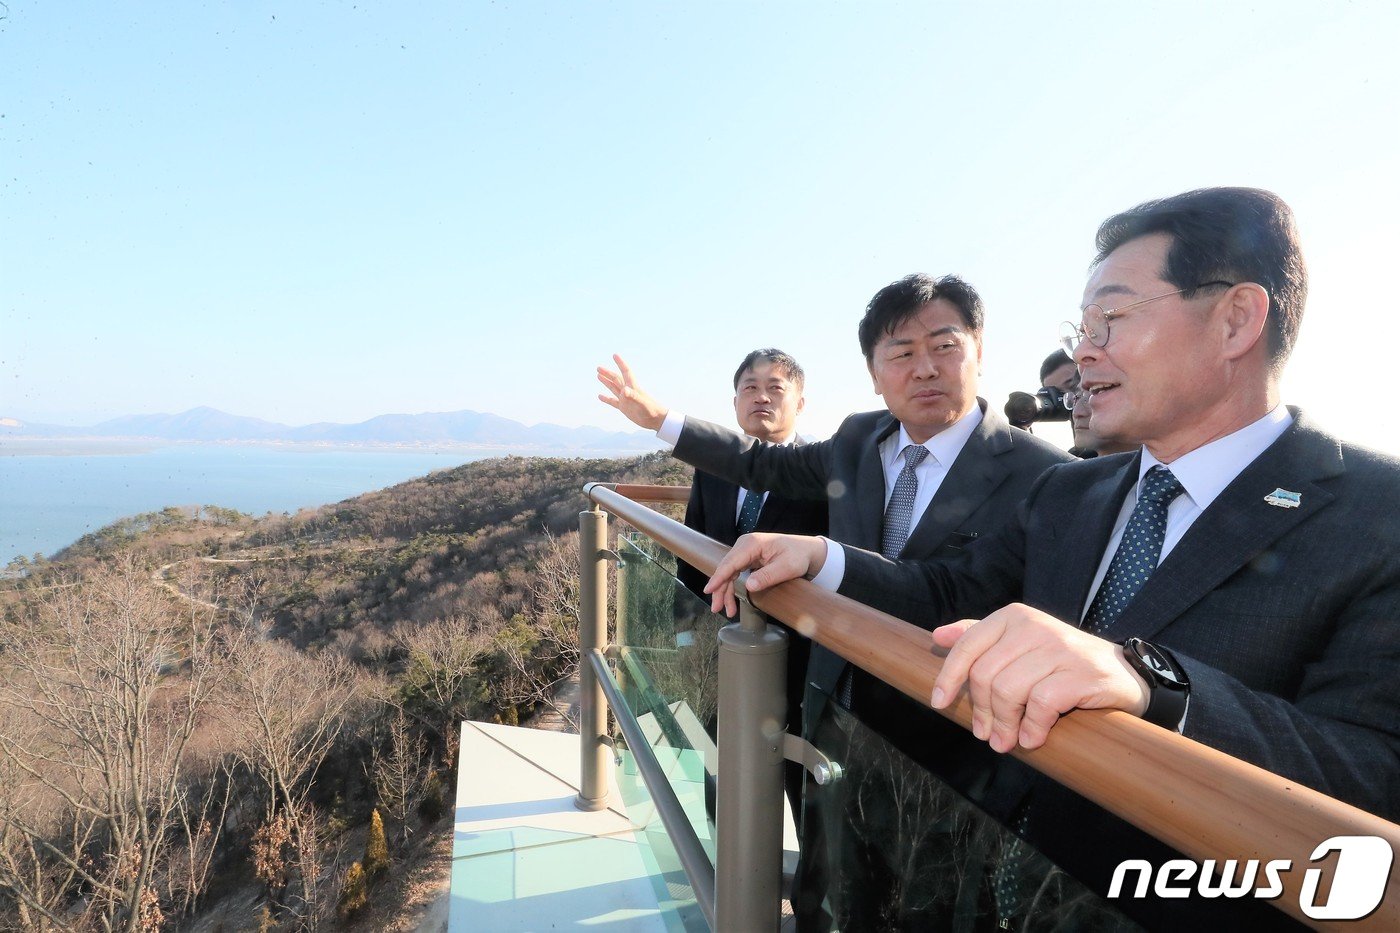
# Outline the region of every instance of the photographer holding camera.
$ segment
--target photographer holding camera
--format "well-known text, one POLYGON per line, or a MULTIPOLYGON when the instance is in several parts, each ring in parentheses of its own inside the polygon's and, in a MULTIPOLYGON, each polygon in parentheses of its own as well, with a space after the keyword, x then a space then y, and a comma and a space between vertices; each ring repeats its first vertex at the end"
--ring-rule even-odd
POLYGON ((1037 422, 1070 421, 1073 434, 1073 445, 1068 452, 1082 459, 1137 449, 1135 445, 1106 440, 1094 434, 1090 426, 1091 400, 1089 394, 1079 390, 1080 374, 1075 364, 1063 349, 1058 349, 1041 363, 1040 374, 1041 387, 1036 393, 1012 392, 1003 410, 1012 425, 1025 429, 1037 422))

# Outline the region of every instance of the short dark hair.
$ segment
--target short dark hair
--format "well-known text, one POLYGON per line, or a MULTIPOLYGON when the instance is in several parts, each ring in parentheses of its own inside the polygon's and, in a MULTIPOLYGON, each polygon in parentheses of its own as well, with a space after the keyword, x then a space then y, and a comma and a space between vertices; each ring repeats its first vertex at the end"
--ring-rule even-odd
POLYGON ((1162 279, 1184 290, 1184 296, 1191 299, 1200 285, 1217 281, 1258 283, 1270 298, 1266 329, 1270 362, 1276 371, 1283 366, 1296 342, 1307 294, 1307 273, 1291 209, 1276 193, 1254 188, 1219 187, 1195 190, 1167 198, 1147 202, 1105 220, 1097 230, 1095 266, 1124 243, 1159 232, 1172 238, 1162 279))
POLYGON ((975 335, 981 336, 984 320, 984 307, 979 294, 971 285, 954 275, 947 275, 937 279, 921 272, 907 276, 880 289, 870 301, 859 324, 858 333, 861 349, 868 362, 873 359, 874 346, 884 336, 891 334, 904 323, 917 315, 926 304, 939 299, 946 300, 956 308, 969 330, 975 335))
POLYGON ((1039 377, 1042 383, 1049 374, 1066 365, 1076 365, 1066 351, 1058 348, 1041 363, 1039 377))
POLYGON ((760 362, 768 362, 800 389, 804 387, 805 377, 803 369, 792 356, 776 348, 761 348, 750 352, 743 360, 734 374, 733 385, 736 392, 743 374, 760 362))

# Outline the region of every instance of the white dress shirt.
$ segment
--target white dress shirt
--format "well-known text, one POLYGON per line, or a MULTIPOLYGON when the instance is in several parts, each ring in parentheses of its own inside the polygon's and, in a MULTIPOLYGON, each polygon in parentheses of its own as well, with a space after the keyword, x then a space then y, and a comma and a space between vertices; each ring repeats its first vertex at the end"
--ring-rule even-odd
POLYGON ((897 432, 892 433, 881 442, 878 448, 885 475, 884 507, 888 508, 896 481, 905 464, 902 454, 906 446, 924 446, 929 453, 914 470, 917 486, 910 525, 911 532, 916 527, 962 448, 981 422, 984 415, 979 405, 974 405, 971 411, 921 445, 915 445, 902 423, 897 432))

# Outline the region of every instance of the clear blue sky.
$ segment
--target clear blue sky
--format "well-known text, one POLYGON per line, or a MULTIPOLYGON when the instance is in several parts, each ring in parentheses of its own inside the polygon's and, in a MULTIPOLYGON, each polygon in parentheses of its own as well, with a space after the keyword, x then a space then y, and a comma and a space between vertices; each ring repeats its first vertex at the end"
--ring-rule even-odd
POLYGON ((728 419, 729 375, 745 350, 770 343, 794 353, 810 373, 805 433, 823 437, 849 412, 877 406, 855 340, 855 322, 876 288, 911 271, 964 274, 988 300, 984 393, 999 405, 1009 390, 1030 386, 1062 320, 1077 309, 1097 221, 1141 200, 1207 184, 1249 184, 1278 190, 1296 208, 1313 277, 1310 310, 1284 392, 1341 433, 1392 450, 1398 364, 1395 281, 1383 273, 1400 257, 1399 3, 608 4, 561 3, 8 3, 0 40, 0 416, 74 423, 203 405, 288 423, 360 420, 378 413, 479 409, 524 421, 625 426, 594 398, 593 367, 620 350, 658 397, 695 414, 728 419))

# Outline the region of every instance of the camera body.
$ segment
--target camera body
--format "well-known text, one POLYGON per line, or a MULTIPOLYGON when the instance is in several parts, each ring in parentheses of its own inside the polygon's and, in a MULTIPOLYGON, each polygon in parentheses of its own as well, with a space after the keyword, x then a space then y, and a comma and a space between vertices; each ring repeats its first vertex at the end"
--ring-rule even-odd
POLYGON ((1010 394, 1004 408, 1005 416, 1014 427, 1027 428, 1035 422, 1069 421, 1073 410, 1066 403, 1064 391, 1047 385, 1033 393, 1015 392, 1010 394))

